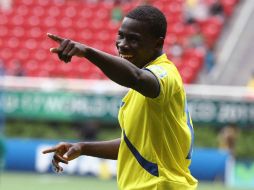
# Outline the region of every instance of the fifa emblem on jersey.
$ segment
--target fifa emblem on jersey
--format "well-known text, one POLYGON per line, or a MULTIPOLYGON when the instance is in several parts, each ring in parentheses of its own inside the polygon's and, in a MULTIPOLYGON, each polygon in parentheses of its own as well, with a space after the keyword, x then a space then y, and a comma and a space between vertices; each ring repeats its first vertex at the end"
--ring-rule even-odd
POLYGON ((153 65, 149 67, 148 67, 153 73, 154 71, 154 75, 155 74, 160 78, 162 78, 166 76, 167 75, 167 71, 162 67, 157 65, 153 65))

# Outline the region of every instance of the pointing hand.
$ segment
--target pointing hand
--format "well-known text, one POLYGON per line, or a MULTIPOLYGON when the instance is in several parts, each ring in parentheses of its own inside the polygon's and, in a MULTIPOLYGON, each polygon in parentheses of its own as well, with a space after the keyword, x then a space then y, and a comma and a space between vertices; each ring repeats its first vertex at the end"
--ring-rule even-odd
POLYGON ((54 155, 52 159, 52 164, 56 173, 64 171, 63 170, 63 168, 59 165, 60 161, 62 163, 68 164, 68 161, 72 160, 80 156, 82 151, 82 147, 81 143, 68 143, 62 142, 55 146, 45 150, 41 153, 45 154, 50 153, 54 153, 54 155))
POLYGON ((69 39, 63 38, 59 36, 53 34, 47 33, 47 36, 59 44, 59 47, 50 48, 50 50, 53 54, 54 53, 58 54, 59 59, 67 63, 71 61, 72 56, 83 57, 85 56, 87 46, 69 39))

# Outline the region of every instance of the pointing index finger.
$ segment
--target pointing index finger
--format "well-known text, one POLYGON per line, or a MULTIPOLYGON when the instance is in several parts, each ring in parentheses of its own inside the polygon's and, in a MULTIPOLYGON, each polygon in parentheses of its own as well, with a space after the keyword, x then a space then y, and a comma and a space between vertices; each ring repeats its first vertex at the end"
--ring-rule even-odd
POLYGON ((53 148, 55 147, 51 148, 50 148, 43 151, 41 152, 44 154, 55 152, 57 151, 57 148, 53 148))
POLYGON ((65 39, 63 38, 62 38, 56 35, 49 33, 47 33, 47 36, 53 40, 59 43, 60 43, 65 39))

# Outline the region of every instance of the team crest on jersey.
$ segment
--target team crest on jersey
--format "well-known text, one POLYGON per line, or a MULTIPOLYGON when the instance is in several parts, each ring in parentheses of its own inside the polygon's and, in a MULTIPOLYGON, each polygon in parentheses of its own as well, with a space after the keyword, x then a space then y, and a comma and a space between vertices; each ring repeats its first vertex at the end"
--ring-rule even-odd
POLYGON ((153 72, 160 78, 162 78, 166 76, 167 75, 167 71, 162 67, 157 65, 151 65, 153 66, 149 66, 149 69, 153 72))

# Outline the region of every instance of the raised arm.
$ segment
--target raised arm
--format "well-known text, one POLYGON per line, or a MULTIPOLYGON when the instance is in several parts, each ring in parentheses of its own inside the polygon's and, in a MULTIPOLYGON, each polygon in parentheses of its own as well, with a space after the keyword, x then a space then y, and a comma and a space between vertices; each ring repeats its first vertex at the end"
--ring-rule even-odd
POLYGON ((120 144, 120 139, 116 139, 114 140, 109 141, 89 142, 85 142, 71 143, 63 142, 53 147, 43 151, 43 154, 52 153, 54 153, 53 160, 52 158, 52 163, 54 167, 56 172, 60 172, 64 169, 59 165, 59 161, 63 163, 68 164, 68 161, 72 160, 82 155, 84 155, 102 158, 108 159, 112 159, 116 160, 118 156, 118 152, 120 144))
POLYGON ((127 60, 116 56, 114 56, 96 49, 74 41, 72 40, 63 38, 52 34, 48 34, 48 37, 55 41, 59 44, 59 47, 50 49, 51 52, 58 54, 59 59, 67 63, 71 61, 72 56, 83 57, 87 59, 103 71, 103 73, 115 82, 121 85, 134 89, 139 92, 145 96, 153 98, 158 96, 159 92, 159 84, 156 77, 149 71, 139 68, 127 60))

